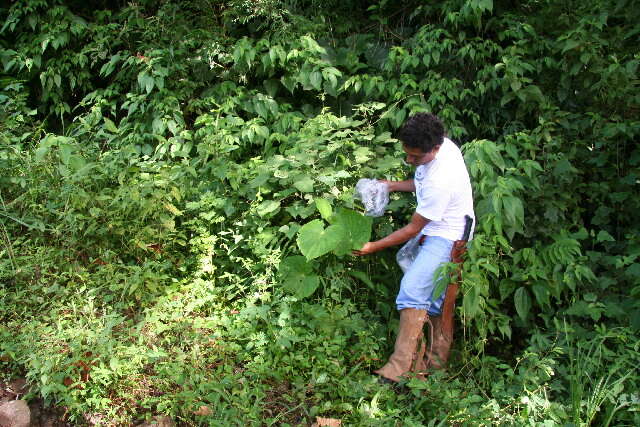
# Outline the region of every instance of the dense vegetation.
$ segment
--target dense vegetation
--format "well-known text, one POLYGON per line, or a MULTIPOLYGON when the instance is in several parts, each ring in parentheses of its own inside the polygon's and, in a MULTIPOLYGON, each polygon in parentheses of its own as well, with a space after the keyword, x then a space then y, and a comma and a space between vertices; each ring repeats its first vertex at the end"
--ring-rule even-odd
POLYGON ((64 409, 73 424, 122 425, 163 413, 189 425, 303 424, 323 415, 354 425, 530 424, 535 425, 640 425, 639 359, 640 299, 640 166, 639 7, 631 0, 561 1, 448 0, 439 2, 245 0, 149 1, 134 2, 17 0, 0 8, 0 241, 0 372, 4 377, 27 376, 35 396, 64 409), (448 371, 410 382, 402 394, 369 375, 391 351, 397 317, 393 304, 400 276, 392 250, 363 260, 348 256, 350 248, 404 225, 415 206, 411 195, 395 196, 385 217, 366 222, 352 190, 359 177, 401 179, 411 173, 392 134, 410 113, 431 111, 442 117, 452 138, 462 144, 473 183, 478 225, 464 268, 453 359, 448 371))

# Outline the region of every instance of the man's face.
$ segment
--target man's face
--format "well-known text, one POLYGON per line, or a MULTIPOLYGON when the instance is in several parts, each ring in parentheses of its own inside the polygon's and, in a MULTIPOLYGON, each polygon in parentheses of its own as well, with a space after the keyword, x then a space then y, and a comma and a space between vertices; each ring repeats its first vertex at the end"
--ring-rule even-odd
POLYGON ((414 148, 403 145, 402 147, 406 154, 406 163, 417 167, 418 166, 428 163, 434 159, 440 147, 439 145, 431 151, 426 153, 418 148, 414 148))

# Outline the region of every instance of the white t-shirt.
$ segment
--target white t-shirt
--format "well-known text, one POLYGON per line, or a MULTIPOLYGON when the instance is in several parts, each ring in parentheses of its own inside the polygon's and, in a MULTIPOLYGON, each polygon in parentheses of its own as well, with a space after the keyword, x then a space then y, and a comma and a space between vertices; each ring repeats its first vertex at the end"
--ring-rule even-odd
MULTIPOLYGON (((469 175, 461 152, 457 145, 447 138, 445 138, 438 152, 433 160, 416 168, 414 179, 416 190, 417 205, 416 212, 431 221, 423 228, 422 234, 443 237, 450 240, 460 240, 463 236, 465 224, 465 215, 471 216, 475 220, 471 185, 469 175)), ((469 239, 473 237, 473 228, 469 239)))

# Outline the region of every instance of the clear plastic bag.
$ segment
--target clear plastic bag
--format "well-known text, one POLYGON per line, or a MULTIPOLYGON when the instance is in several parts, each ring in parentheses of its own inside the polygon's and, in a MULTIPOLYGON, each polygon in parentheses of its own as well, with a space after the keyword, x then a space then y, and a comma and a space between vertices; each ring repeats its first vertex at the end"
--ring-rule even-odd
POLYGON ((355 189, 355 198, 361 200, 365 208, 365 215, 375 217, 379 217, 383 215, 386 207, 389 202, 389 191, 386 183, 373 179, 360 179, 357 183, 355 189))
POLYGON ((414 261, 418 254, 420 249, 419 241, 422 236, 422 233, 418 233, 415 237, 406 242, 404 246, 397 252, 396 256, 396 260, 398 264, 404 273, 406 272, 414 261))

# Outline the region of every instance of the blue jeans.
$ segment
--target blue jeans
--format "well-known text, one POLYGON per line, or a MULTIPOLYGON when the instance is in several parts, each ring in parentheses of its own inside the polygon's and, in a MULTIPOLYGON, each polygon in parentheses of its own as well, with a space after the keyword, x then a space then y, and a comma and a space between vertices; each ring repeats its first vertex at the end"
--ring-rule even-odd
MULTIPOLYGON (((414 308, 427 310, 430 315, 436 316, 440 314, 446 292, 443 292, 435 301, 433 298, 433 292, 436 287, 437 283, 435 275, 437 268, 442 264, 450 261, 450 257, 454 242, 445 238, 436 236, 427 236, 422 245, 416 258, 404 275, 401 281, 400 288, 396 301, 397 309, 414 308)), ((445 277, 440 280, 446 280, 445 277)))

